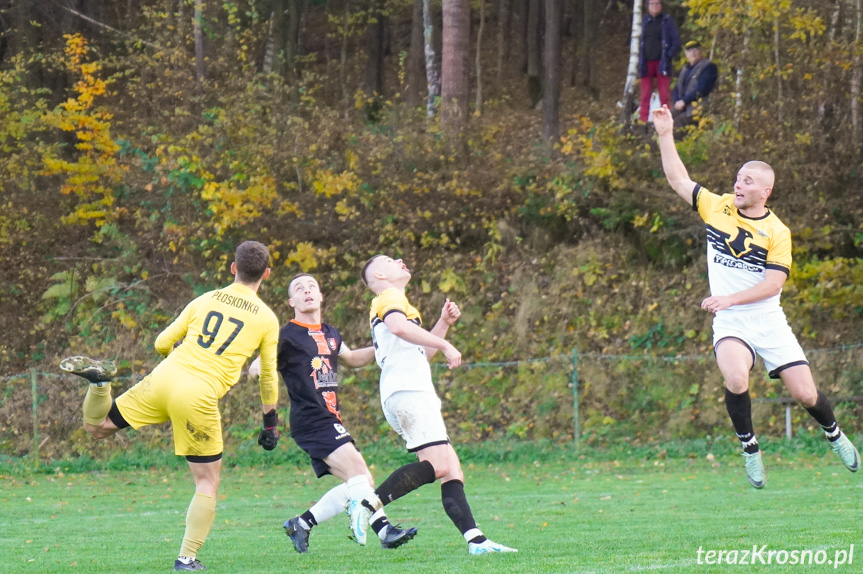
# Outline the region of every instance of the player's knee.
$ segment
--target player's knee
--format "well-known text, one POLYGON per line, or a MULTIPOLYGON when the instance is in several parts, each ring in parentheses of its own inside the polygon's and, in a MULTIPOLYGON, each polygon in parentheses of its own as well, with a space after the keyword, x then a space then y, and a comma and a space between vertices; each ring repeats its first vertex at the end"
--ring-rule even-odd
POLYGON ((725 385, 728 390, 733 393, 738 394, 745 393, 748 389, 748 373, 744 374, 734 373, 736 374, 729 374, 724 377, 725 381, 725 385))
POLYGON ((802 405, 807 408, 813 407, 816 403, 818 399, 817 390, 813 388, 811 389, 799 389, 791 390, 792 397, 802 405))
POLYGON ((450 471, 449 465, 442 461, 438 462, 432 462, 435 473, 435 479, 437 480, 442 479, 448 476, 450 471))

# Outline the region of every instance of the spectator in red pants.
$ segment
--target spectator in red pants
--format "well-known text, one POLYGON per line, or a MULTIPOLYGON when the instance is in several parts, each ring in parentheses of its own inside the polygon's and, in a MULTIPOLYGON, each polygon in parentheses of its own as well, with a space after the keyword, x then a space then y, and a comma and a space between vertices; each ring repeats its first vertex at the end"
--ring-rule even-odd
POLYGON ((661 104, 670 107, 671 81, 674 61, 681 48, 679 33, 672 17, 662 13, 661 0, 647 0, 648 13, 644 18, 640 43, 639 60, 639 74, 641 81, 640 118, 643 123, 648 121, 651 95, 653 88, 653 80, 655 77, 661 104))

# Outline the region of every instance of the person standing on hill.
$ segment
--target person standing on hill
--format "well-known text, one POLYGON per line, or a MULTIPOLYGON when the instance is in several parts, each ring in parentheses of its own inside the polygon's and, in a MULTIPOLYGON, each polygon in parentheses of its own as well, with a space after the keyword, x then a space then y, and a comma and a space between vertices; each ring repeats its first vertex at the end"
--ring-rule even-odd
POLYGON ((257 241, 245 241, 237 247, 231 270, 236 279, 231 285, 202 295, 188 304, 177 318, 156 339, 155 348, 165 358, 149 375, 112 401, 110 382, 117 371, 113 363, 79 356, 65 358, 59 365, 62 370, 82 377, 90 382, 82 407, 85 430, 96 439, 104 439, 131 425, 134 429, 171 420, 175 453, 186 458, 195 483, 195 494, 188 508, 185 533, 179 555, 174 564, 175 571, 194 571, 206 569, 196 558, 214 522, 223 447, 221 421, 218 402, 238 381, 245 362, 258 351, 261 357, 260 390, 263 407, 263 425, 257 442, 266 450, 274 449, 278 441, 277 423, 278 380, 276 366, 279 324, 275 315, 257 295, 261 282, 270 275, 268 248, 257 241))
MULTIPOLYGON (((352 367, 363 367, 374 359, 374 348, 349 349, 336 328, 321 321, 322 294, 317 280, 311 275, 302 273, 293 277, 289 285, 289 303, 294 310, 294 319, 280 329, 277 367, 286 385, 291 402, 290 417, 291 434, 298 446, 308 454, 317 477, 332 474, 343 482, 328 491, 317 503, 305 512, 286 521, 283 525, 297 552, 308 553, 310 533, 313 527, 345 511, 351 499, 358 503, 373 493, 374 482, 363 457, 341 419, 337 394, 339 385, 338 368, 340 362, 352 367)), ((417 534, 417 528, 401 529, 389 523, 386 515, 382 510, 371 523, 384 549, 398 548, 417 534)), ((254 379, 260 371, 260 359, 255 359, 248 372, 254 379)))
POLYGON ((679 75, 678 80, 672 93, 673 107, 672 112, 675 128, 684 127, 694 122, 696 113, 703 114, 706 110, 709 95, 714 88, 718 75, 718 70, 715 64, 708 59, 703 57, 701 45, 698 41, 693 40, 686 43, 684 50, 687 61, 679 75))
POLYGON ((670 105, 671 81, 673 70, 673 63, 681 48, 681 42, 676 25, 672 17, 662 13, 662 0, 648 0, 647 4, 648 12, 643 21, 639 53, 640 103, 640 119, 643 124, 649 121, 650 100, 653 89, 653 81, 655 77, 661 105, 670 105))
POLYGON ((792 247, 790 231, 765 204, 773 191, 775 175, 773 169, 763 161, 749 161, 739 169, 732 193, 718 195, 692 181, 676 150, 673 133, 673 118, 668 108, 664 106, 653 113, 653 121, 658 138, 663 169, 671 188, 703 218, 707 232, 707 265, 710 295, 702 301, 701 308, 713 314, 713 341, 715 358, 725 382, 725 403, 735 431, 742 445, 747 477, 752 486, 759 489, 765 485, 766 477, 762 456, 753 426, 749 390, 749 373, 754 366, 756 355, 760 355, 772 379, 781 379, 788 391, 821 426, 834 451, 849 471, 856 472, 860 466, 860 456, 854 445, 840 429, 828 398, 816 388, 808 362, 786 319, 780 303, 780 294, 791 269, 792 247))

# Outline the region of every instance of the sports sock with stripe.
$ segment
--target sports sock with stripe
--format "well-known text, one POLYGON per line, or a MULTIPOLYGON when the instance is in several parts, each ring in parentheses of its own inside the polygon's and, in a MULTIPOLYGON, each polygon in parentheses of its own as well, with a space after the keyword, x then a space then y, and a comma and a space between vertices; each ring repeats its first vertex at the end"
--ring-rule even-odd
POLYGON ((739 395, 725 388, 725 399, 726 409, 731 419, 735 431, 743 446, 744 452, 748 454, 753 454, 759 451, 759 446, 754 434, 751 412, 751 400, 748 389, 739 395))
POLYGON ((829 399, 819 390, 817 393, 817 399, 815 405, 805 408, 816 421, 817 421, 824 431, 828 439, 832 442, 838 440, 841 434, 831 405, 829 399))
POLYGON ((481 543, 486 539, 481 531, 478 529, 465 495, 463 482, 459 480, 451 480, 441 484, 441 489, 442 503, 445 511, 451 520, 463 535, 468 542, 481 543))

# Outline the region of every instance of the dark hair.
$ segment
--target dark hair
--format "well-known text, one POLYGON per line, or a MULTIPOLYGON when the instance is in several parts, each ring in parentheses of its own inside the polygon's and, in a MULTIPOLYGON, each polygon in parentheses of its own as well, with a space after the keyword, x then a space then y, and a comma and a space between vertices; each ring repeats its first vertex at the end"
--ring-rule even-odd
POLYGON ((253 283, 261 279, 269 265, 269 255, 268 248, 260 242, 250 240, 242 242, 237 248, 235 254, 235 260, 237 271, 237 278, 240 282, 249 283, 253 283))
POLYGON ((384 256, 381 254, 375 254, 371 258, 367 260, 362 269, 361 274, 361 279, 368 288, 368 282, 366 274, 369 267, 374 260, 378 258, 384 256))

